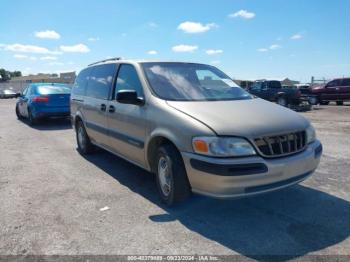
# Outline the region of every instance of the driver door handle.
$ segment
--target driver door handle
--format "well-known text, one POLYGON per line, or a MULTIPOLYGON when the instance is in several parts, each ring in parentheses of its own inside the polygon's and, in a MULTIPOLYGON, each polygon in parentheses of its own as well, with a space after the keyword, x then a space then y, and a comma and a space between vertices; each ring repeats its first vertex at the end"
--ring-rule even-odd
POLYGON ((115 111, 115 107, 112 105, 111 106, 110 104, 109 109, 108 111, 111 113, 114 113, 115 111))

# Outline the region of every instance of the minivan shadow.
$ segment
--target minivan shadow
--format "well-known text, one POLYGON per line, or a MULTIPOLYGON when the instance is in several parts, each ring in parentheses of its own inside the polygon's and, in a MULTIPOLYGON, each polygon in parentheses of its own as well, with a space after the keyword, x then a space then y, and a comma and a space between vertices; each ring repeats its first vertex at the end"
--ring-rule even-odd
MULTIPOLYGON (((346 239, 350 234, 350 203, 344 200, 326 193, 304 186, 300 185, 276 192, 251 198, 232 200, 218 200, 195 195, 185 202, 173 208, 166 207, 159 201, 153 175, 101 149, 98 153, 84 157, 90 162, 136 193, 161 207, 165 211, 158 214, 151 215, 149 219, 156 223, 166 223, 170 221, 178 221, 188 229, 204 237, 220 244, 239 254, 260 260, 272 260, 282 261, 300 256, 332 246, 346 239)), ((204 249, 202 253, 207 253, 204 249)))

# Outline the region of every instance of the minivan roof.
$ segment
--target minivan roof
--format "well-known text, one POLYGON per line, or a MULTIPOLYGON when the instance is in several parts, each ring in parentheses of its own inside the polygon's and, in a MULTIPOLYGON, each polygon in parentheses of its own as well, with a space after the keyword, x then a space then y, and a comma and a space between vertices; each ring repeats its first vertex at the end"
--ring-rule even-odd
POLYGON ((204 63, 199 63, 186 61, 182 61, 166 60, 155 60, 137 59, 132 59, 114 58, 110 58, 112 59, 107 59, 93 63, 88 65, 88 67, 92 67, 92 66, 104 64, 121 63, 179 63, 198 64, 202 64, 204 63))

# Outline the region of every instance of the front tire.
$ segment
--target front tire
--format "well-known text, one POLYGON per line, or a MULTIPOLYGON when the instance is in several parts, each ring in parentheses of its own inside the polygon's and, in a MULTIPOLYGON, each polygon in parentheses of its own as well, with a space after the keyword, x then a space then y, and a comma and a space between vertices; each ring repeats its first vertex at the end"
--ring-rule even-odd
POLYGON ((78 150, 81 154, 86 155, 91 153, 94 151, 94 147, 90 140, 86 131, 84 125, 82 121, 78 121, 76 125, 76 141, 77 139, 78 150))
POLYGON ((343 105, 345 103, 342 101, 336 101, 336 103, 339 107, 339 105, 343 105))
POLYGON ((162 201, 169 206, 182 201, 186 200, 191 194, 191 190, 187 175, 183 161, 181 156, 177 149, 171 144, 160 146, 157 152, 156 162, 156 177, 158 190, 162 201))

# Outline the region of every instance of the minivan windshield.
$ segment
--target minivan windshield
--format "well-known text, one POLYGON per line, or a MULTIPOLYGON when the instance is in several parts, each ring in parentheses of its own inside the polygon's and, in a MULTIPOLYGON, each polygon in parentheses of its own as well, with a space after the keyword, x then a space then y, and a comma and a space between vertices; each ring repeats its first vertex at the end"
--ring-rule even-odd
POLYGON ((147 62, 142 64, 146 77, 154 93, 160 98, 165 100, 180 101, 210 101, 233 100, 251 99, 253 97, 237 85, 226 75, 215 67, 209 65, 190 63, 162 62, 147 62))

